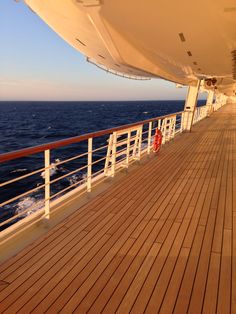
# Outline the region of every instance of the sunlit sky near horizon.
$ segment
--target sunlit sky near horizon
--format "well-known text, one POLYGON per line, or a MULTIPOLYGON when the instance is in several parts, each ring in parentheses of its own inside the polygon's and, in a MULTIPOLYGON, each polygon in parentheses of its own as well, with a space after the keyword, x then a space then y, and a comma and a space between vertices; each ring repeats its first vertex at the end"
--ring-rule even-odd
POLYGON ((0 40, 1 44, 0 55, 0 100, 114 100, 145 100, 184 99, 186 94, 186 88, 177 89, 173 83, 158 79, 143 81, 130 80, 114 76, 96 68, 94 65, 88 63, 83 55, 73 48, 62 39, 52 30, 35 14, 24 4, 23 0, 18 3, 13 0, 0 0, 0 40))

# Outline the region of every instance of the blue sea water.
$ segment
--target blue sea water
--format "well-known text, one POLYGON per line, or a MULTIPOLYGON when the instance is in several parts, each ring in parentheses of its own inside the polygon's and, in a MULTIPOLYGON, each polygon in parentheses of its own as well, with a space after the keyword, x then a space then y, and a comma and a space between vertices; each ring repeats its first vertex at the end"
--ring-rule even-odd
MULTIPOLYGON (((97 102, 70 102, 62 101, 60 102, 0 102, 0 154, 16 150, 27 147, 38 145, 104 129, 110 128, 143 120, 183 110, 184 105, 184 101, 139 101, 107 102, 103 101, 97 102)), ((29 172, 43 167, 43 153, 3 163, 0 166, 0 182, 6 181, 29 172)), ((21 193, 25 192, 30 188, 34 188, 43 183, 43 176, 39 174, 26 179, 1 188, 0 199, 0 203, 21 193)), ((21 210, 34 203, 40 202, 43 198, 43 190, 36 192, 32 195, 24 197, 6 206, 0 207, 0 222, 10 217, 21 210)), ((68 158, 87 150, 86 149, 86 142, 81 144, 73 145, 53 151, 51 157, 51 162, 68 158)), ((77 168, 84 164, 85 160, 77 160, 68 165, 66 164, 58 168, 53 175, 55 178, 77 168)), ((76 176, 61 181, 51 187, 54 194, 60 189, 68 186, 83 176, 82 172, 76 176)), ((102 138, 95 141, 95 145, 102 145, 106 139, 102 138)), ((199 101, 197 105, 202 106, 206 101, 199 101)))

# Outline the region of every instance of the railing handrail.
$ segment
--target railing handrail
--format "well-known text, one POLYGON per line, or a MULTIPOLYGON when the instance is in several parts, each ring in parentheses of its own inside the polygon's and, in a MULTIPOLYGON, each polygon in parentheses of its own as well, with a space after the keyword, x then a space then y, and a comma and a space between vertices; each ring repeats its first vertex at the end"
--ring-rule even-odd
POLYGON ((72 137, 65 139, 36 146, 26 148, 6 153, 0 154, 0 162, 4 162, 24 157, 34 154, 57 148, 76 143, 86 140, 90 138, 94 138, 109 134, 125 129, 155 121, 158 119, 162 119, 170 117, 174 115, 182 114, 183 112, 184 111, 180 111, 174 113, 145 120, 136 122, 134 123, 123 125, 116 127, 95 132, 88 133, 83 135, 72 137))

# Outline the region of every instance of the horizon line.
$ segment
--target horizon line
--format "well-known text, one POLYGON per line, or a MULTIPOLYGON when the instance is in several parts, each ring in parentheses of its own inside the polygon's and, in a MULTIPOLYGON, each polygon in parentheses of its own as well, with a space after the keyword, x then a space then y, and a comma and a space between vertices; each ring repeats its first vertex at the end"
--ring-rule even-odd
MULTIPOLYGON (((184 99, 146 99, 128 100, 0 100, 0 102, 131 102, 148 101, 185 101, 186 99, 182 98, 184 99)), ((203 101, 206 99, 197 99, 203 101)))

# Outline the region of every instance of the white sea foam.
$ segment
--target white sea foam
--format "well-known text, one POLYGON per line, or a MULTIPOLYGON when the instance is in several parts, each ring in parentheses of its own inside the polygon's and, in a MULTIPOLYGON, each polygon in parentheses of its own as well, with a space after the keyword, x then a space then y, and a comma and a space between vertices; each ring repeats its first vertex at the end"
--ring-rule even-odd
POLYGON ((16 206, 16 214, 21 214, 22 212, 24 217, 25 215, 25 217, 34 212, 35 212, 40 209, 44 206, 44 200, 42 199, 36 200, 34 197, 28 196, 19 201, 16 206))
MULTIPOLYGON (((57 173, 58 168, 57 168, 56 164, 60 162, 60 159, 56 159, 55 162, 51 163, 50 174, 50 176, 52 176, 57 173)), ((41 174, 41 176, 44 180, 45 176, 45 172, 44 170, 41 174)))
MULTIPOLYGON (((68 182, 69 180, 70 185, 76 184, 78 182, 82 180, 85 180, 87 176, 87 174, 85 173, 81 174, 80 172, 79 174, 75 174, 70 177, 68 177, 68 182)), ((81 183, 83 183, 82 181, 81 183)))
POLYGON ((13 173, 14 173, 27 171, 27 169, 23 168, 21 169, 17 169, 10 172, 13 173))
POLYGON ((78 182, 79 180, 80 182, 80 176, 77 174, 75 174, 70 177, 68 177, 68 182, 69 180, 70 185, 72 185, 78 182))

